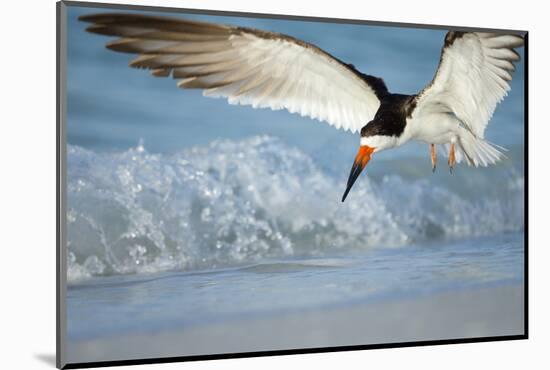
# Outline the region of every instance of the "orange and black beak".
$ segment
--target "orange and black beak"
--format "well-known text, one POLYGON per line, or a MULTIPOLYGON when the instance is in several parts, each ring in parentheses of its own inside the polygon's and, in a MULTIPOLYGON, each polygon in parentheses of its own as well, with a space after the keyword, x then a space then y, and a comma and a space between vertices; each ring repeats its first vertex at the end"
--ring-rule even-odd
POLYGON ((371 154, 373 153, 375 148, 370 147, 365 145, 359 147, 360 148, 357 154, 353 165, 350 172, 347 184, 347 187, 344 193, 342 198, 342 202, 344 202, 348 194, 356 180, 367 164, 371 158, 371 154))

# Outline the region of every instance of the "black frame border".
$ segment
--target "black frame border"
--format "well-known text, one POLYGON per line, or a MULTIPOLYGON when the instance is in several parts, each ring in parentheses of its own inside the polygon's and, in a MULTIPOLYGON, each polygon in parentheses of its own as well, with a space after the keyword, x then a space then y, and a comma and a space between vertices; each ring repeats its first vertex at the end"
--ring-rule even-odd
POLYGON ((529 339, 529 279, 528 216, 529 152, 528 148, 529 126, 528 116, 529 74, 529 32, 525 30, 499 29, 408 23, 290 15, 180 8, 74 1, 63 0, 56 3, 56 120, 56 258, 56 367, 60 369, 73 369, 167 363, 257 357, 321 353, 378 349, 413 347, 520 340, 529 339), (64 214, 66 195, 66 111, 66 93, 65 89, 66 77, 66 6, 100 8, 116 10, 133 10, 242 17, 248 17, 315 22, 335 23, 410 28, 455 30, 466 31, 507 31, 522 34, 525 40, 524 49, 524 220, 524 334, 504 336, 461 338, 436 340, 327 347, 231 353, 106 361, 71 363, 66 363, 65 343, 66 319, 65 311, 66 273, 65 233, 66 219, 64 214))

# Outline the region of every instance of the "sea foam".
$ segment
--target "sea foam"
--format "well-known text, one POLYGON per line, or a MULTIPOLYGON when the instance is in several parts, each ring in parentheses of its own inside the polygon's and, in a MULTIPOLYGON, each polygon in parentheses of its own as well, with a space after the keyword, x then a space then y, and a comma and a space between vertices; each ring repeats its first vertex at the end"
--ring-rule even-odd
POLYGON ((318 167, 311 157, 275 138, 262 136, 239 141, 216 141, 206 146, 193 148, 174 154, 151 154, 141 145, 123 152, 113 153, 90 151, 74 145, 68 145, 68 281, 73 282, 99 275, 155 272, 176 269, 184 270, 223 267, 291 256, 319 256, 344 250, 402 246, 420 241, 488 235, 500 232, 521 230, 523 226, 523 176, 506 174, 506 180, 495 183, 497 190, 479 197, 467 198, 443 184, 435 184, 424 178, 412 179, 396 174, 388 174, 377 180, 363 175, 344 204, 339 201, 345 185, 347 168, 338 179, 318 167))

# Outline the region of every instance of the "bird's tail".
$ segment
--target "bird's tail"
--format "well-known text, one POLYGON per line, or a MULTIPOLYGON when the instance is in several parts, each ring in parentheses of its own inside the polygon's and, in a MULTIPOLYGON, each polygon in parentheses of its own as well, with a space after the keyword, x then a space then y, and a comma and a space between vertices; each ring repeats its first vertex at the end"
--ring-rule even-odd
POLYGON ((500 160, 506 158, 503 152, 507 151, 505 148, 491 143, 475 136, 470 132, 464 129, 464 134, 460 136, 457 143, 458 145, 460 155, 457 156, 457 162, 460 162, 463 158, 469 166, 484 167, 494 164, 500 160))

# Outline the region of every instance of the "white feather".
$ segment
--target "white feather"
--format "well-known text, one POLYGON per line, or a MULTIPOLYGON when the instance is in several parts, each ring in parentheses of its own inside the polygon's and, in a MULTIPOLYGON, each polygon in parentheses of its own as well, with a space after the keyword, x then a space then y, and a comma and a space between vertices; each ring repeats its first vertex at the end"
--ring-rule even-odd
POLYGON ((440 65, 432 83, 420 93, 417 105, 416 115, 419 120, 424 112, 433 112, 435 106, 447 113, 452 113, 478 138, 482 139, 488 123, 497 105, 504 97, 510 89, 509 82, 511 78, 510 72, 514 69, 513 62, 519 59, 518 54, 512 49, 522 45, 524 39, 515 35, 506 35, 474 33, 467 33, 457 38, 450 46, 444 47, 440 65))
POLYGON ((444 144, 448 152, 450 143, 456 143, 457 161, 465 160, 470 166, 486 166, 494 163, 505 156, 498 150, 503 148, 497 147, 484 140, 485 131, 497 105, 505 96, 510 89, 509 81, 515 68, 513 62, 518 60, 520 56, 512 49, 523 45, 523 40, 520 36, 482 33, 468 33, 457 35, 449 33, 445 39, 451 44, 444 46, 439 67, 433 80, 418 96, 416 108, 406 129, 407 139, 413 138, 430 143, 444 144), (453 36, 457 36, 453 41, 453 36))
POLYGON ((375 89, 356 71, 315 46, 285 35, 246 28, 180 19, 120 13, 122 14, 100 14, 85 16, 80 19, 93 23, 88 31, 119 37, 108 45, 112 50, 139 54, 130 64, 134 67, 151 69, 156 76, 163 77, 170 75, 179 79, 178 86, 184 88, 201 88, 205 96, 227 98, 230 104, 250 105, 255 108, 286 109, 291 112, 327 122, 335 127, 356 132, 372 120, 380 105, 375 89))

